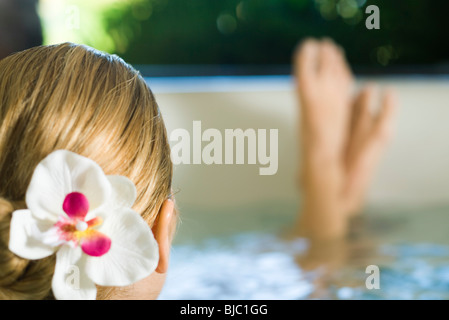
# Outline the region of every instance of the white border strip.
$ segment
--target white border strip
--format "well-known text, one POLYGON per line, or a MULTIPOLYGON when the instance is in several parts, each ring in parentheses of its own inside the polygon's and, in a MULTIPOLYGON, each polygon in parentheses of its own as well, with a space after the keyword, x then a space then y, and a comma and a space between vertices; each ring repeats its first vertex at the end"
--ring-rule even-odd
MULTIPOLYGON (((280 92, 291 91, 294 87, 294 81, 292 76, 284 75, 270 76, 207 76, 185 77, 144 77, 154 94, 175 93, 185 93, 230 92, 280 92)), ((449 75, 420 75, 395 75, 367 77, 358 77, 358 81, 375 81, 380 83, 385 82, 399 81, 404 82, 417 82, 422 81, 449 84, 449 75)))
POLYGON ((251 91, 255 92, 276 91, 290 91, 293 87, 293 78, 290 76, 200 76, 196 77, 146 77, 145 79, 151 89, 155 94, 160 93, 187 93, 210 92, 244 92, 251 91))

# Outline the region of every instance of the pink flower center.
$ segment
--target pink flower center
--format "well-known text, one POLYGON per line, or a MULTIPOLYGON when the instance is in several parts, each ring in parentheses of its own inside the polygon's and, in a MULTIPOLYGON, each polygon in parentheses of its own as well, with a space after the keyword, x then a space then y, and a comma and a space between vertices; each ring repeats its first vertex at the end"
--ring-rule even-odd
POLYGON ((111 244, 111 239, 102 233, 94 229, 94 227, 101 225, 103 221, 100 217, 98 217, 85 221, 85 218, 89 210, 89 203, 87 198, 84 194, 77 192, 71 192, 65 198, 63 204, 63 211, 67 214, 68 218, 62 216, 54 226, 61 240, 65 242, 72 242, 73 246, 81 245, 83 252, 89 255, 98 257, 104 255, 110 250, 111 244))
POLYGON ((66 214, 72 219, 84 219, 88 212, 89 208, 89 203, 87 198, 82 193, 76 192, 72 192, 67 195, 64 200, 63 205, 63 209, 66 214))

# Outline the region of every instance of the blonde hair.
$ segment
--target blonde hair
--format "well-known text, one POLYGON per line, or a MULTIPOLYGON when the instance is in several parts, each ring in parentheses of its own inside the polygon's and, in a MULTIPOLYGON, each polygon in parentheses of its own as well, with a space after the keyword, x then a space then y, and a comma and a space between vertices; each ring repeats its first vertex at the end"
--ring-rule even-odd
MULTIPOLYGON (((117 56, 102 53, 86 46, 65 43, 60 45, 36 47, 13 55, 0 61, 0 299, 51 299, 51 280, 54 270, 55 256, 37 261, 30 261, 17 257, 8 250, 10 215, 15 209, 25 208, 24 197, 34 169, 41 160, 54 150, 66 149, 87 157, 98 163, 106 174, 123 175, 132 180, 136 186, 138 193, 134 208, 152 226, 163 203, 171 194, 172 166, 166 129, 154 96, 139 73, 117 56)), ((106 298, 108 290, 100 290, 97 298, 106 298)))

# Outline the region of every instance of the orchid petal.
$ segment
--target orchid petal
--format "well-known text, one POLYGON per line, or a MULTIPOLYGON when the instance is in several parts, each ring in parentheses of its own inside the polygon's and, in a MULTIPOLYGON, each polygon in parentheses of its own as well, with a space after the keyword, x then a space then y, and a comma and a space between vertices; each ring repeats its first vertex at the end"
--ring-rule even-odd
POLYGON ((131 180, 124 176, 119 176, 107 176, 107 178, 111 184, 112 188, 112 196, 111 200, 115 206, 120 207, 126 207, 131 208, 136 200, 137 195, 137 191, 135 185, 131 180))
POLYGON ((86 217, 86 220, 90 219, 94 217, 102 217, 103 219, 107 219, 108 215, 116 209, 120 207, 124 207, 131 208, 136 200, 137 196, 137 191, 135 186, 131 180, 124 176, 110 175, 106 177, 110 183, 112 191, 111 196, 107 203, 105 208, 100 208, 100 210, 94 210, 90 211, 86 217))
POLYGON ((95 300, 97 291, 96 287, 93 281, 87 277, 84 271, 86 262, 79 247, 74 249, 67 245, 63 245, 58 251, 56 255, 56 261, 55 270, 52 282, 52 290, 55 297, 59 300, 95 300))
POLYGON ((53 225, 36 220, 32 215, 30 210, 17 210, 13 212, 10 225, 10 229, 9 250, 15 254, 25 259, 31 260, 42 259, 53 254, 55 250, 53 246, 46 244, 41 240, 46 230, 50 229, 53 225))
POLYGON ((159 256, 158 245, 149 226, 138 213, 131 209, 127 208, 120 208, 109 214, 108 217, 99 228, 101 232, 106 234, 112 239, 111 247, 108 253, 100 257, 86 257, 86 273, 96 284, 104 286, 125 286, 136 282, 148 276, 154 271, 158 264, 159 256))
POLYGON ((91 211, 98 208, 110 198, 111 192, 111 186, 100 166, 90 159, 81 156, 69 151, 63 150, 59 150, 50 154, 37 165, 26 193, 26 202, 34 217, 43 220, 52 221, 56 223, 60 215, 65 215, 63 208, 64 198, 70 193, 75 192, 79 192, 85 195, 89 203, 91 211))
POLYGON ((90 256, 99 257, 105 254, 110 250, 111 244, 111 239, 107 236, 102 233, 95 230, 90 230, 87 234, 81 241, 81 247, 84 253, 90 256))

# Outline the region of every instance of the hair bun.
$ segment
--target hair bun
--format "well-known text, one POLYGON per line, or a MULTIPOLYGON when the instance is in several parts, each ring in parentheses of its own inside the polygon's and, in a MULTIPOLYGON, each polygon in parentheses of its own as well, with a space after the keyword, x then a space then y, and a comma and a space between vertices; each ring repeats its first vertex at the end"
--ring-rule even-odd
POLYGON ((3 197, 0 197, 0 220, 1 222, 5 218, 9 220, 11 218, 12 214, 15 210, 21 209, 25 209, 26 205, 25 201, 11 201, 3 197))
POLYGON ((32 261, 20 258, 10 251, 8 247, 11 217, 14 210, 24 208, 24 202, 12 202, 0 196, 0 300, 8 300, 43 299, 51 297, 51 279, 53 275, 55 262, 54 256, 49 257, 41 260, 32 261))
POLYGON ((0 221, 1 221, 5 218, 10 217, 11 213, 14 211, 14 207, 13 203, 6 199, 2 197, 0 197, 0 221))

